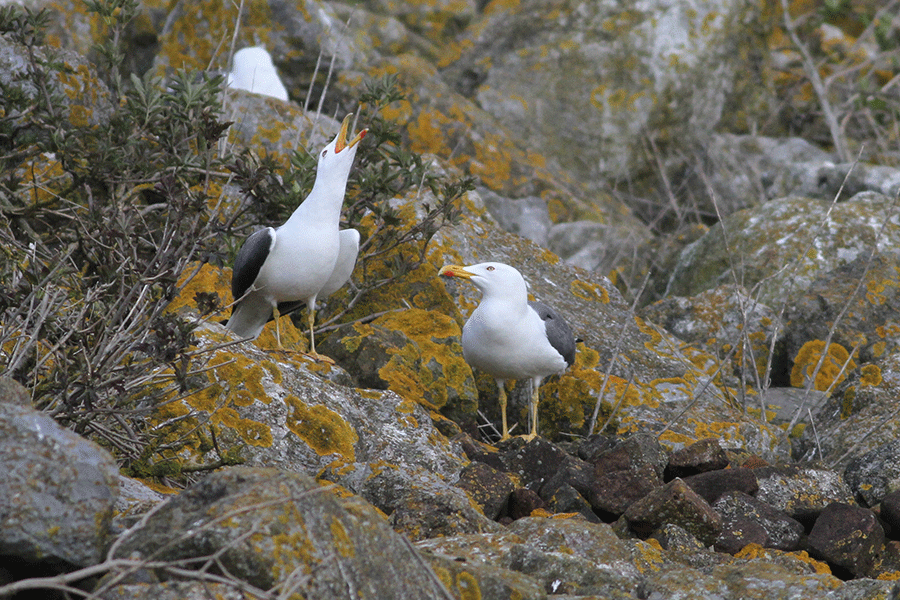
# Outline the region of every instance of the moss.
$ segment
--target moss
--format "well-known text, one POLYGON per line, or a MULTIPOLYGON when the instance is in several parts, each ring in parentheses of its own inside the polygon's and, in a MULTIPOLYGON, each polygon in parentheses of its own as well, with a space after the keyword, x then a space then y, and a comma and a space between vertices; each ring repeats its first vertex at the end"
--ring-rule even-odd
POLYGON ((819 391, 827 391, 846 379, 848 372, 856 368, 856 365, 845 348, 841 344, 831 343, 825 353, 825 342, 821 340, 812 340, 803 345, 795 358, 790 380, 792 387, 804 388, 808 380, 813 380, 813 388, 819 391), (826 355, 818 372, 814 373, 817 365, 824 352, 826 355))
POLYGON ((289 413, 286 420, 286 426, 321 456, 332 454, 339 454, 346 463, 355 462, 355 445, 358 441, 358 437, 352 426, 337 413, 322 405, 307 405, 294 395, 287 395, 284 400, 289 409, 289 413))

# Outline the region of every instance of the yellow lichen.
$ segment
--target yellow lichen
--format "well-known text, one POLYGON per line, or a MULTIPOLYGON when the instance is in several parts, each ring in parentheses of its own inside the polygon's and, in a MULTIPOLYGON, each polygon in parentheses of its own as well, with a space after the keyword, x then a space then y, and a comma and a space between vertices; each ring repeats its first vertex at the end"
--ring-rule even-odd
POLYGON ((355 447, 358 437, 352 426, 337 413, 322 405, 307 405, 294 395, 287 395, 284 400, 289 409, 289 413, 286 420, 286 426, 296 435, 309 445, 315 452, 321 456, 332 454, 339 454, 345 462, 353 462, 355 458, 355 447))
POLYGON ((860 372, 861 372, 860 383, 861 386, 876 386, 882 384, 882 376, 881 369, 876 365, 872 364, 868 364, 861 367, 860 372))
POLYGON ((351 558, 355 556, 355 548, 347 533, 345 528, 338 518, 333 516, 330 527, 332 536, 332 540, 335 548, 340 555, 345 558, 351 558))
POLYGON ((609 293, 606 289, 596 284, 585 282, 581 280, 574 280, 570 285, 570 291, 575 296, 589 302, 599 302, 607 305, 610 301, 609 293))
POLYGON ((825 342, 821 340, 812 340, 803 345, 794 360, 794 365, 791 372, 791 385, 798 388, 805 387, 808 381, 812 381, 812 387, 819 391, 827 391, 843 381, 847 376, 848 372, 856 368, 856 364, 842 345, 832 342, 825 353, 825 342), (821 366, 816 373, 816 367, 824 353, 825 355, 821 362, 821 366))
POLYGON ((271 431, 269 427, 263 423, 249 419, 242 418, 238 412, 231 408, 227 407, 223 407, 218 410, 211 416, 211 424, 221 424, 238 433, 243 441, 252 446, 266 447, 270 447, 273 441, 271 431))

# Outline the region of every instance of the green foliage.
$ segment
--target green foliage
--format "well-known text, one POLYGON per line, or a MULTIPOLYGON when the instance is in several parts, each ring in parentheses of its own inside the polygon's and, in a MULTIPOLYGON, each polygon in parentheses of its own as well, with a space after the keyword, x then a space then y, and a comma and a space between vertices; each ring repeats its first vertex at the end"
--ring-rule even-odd
MULTIPOLYGON (((117 81, 121 94, 101 95, 90 117, 100 125, 76 125, 69 117, 68 97, 63 93, 60 78, 69 68, 49 49, 39 45, 47 13, 11 6, 0 10, 0 31, 21 49, 28 66, 6 80, 0 105, 0 243, 0 375, 11 376, 32 389, 34 404, 66 425, 110 447, 125 465, 138 458, 157 432, 150 431, 143 417, 161 402, 192 389, 192 373, 200 366, 193 352, 193 324, 165 311, 179 290, 178 279, 188 263, 201 257, 220 237, 219 219, 212 210, 216 179, 223 176, 216 144, 228 125, 219 119, 218 96, 221 79, 195 80, 192 74, 180 74, 164 88, 160 79, 131 77, 126 84, 117 81)), ((132 5, 96 3, 111 31, 120 31, 132 5)))

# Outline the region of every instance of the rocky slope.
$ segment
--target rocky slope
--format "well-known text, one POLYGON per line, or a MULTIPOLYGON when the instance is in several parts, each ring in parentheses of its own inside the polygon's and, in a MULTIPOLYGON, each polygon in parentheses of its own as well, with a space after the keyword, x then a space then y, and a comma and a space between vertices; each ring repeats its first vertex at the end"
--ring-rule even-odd
MULTIPOLYGON (((336 116, 355 110, 365 79, 394 73, 407 97, 382 111, 401 128, 402 144, 431 158, 433 171, 476 176, 479 187, 459 200, 461 217, 431 238, 422 266, 362 299, 317 347, 336 363, 315 362, 302 354, 303 336, 287 325, 287 351, 277 349, 270 327, 256 342, 238 344, 216 317, 200 316, 198 292, 230 302, 229 268, 200 263, 182 273, 183 290, 168 308, 192 322, 203 367, 192 374, 191 389, 152 410, 145 427, 166 430, 177 474, 220 465, 182 490, 120 475, 113 455, 30 407, 30 392, 9 379, 0 380, 0 452, 9 475, 1 483, 3 593, 39 594, 62 587, 97 598, 578 598, 893 598, 900 592, 900 499, 896 407, 900 329, 897 197, 900 173, 886 161, 858 163, 799 138, 747 134, 783 100, 749 74, 774 82, 773 66, 793 56, 777 44, 778 20, 757 4, 738 0, 684 7, 656 1, 629 8, 608 3, 489 2, 358 3, 274 0, 237 5, 205 2, 144 3, 129 32, 132 67, 169 75, 176 68, 228 68, 222 38, 269 48, 289 91, 288 103, 233 89, 222 96, 229 142, 286 163, 296 143, 314 147, 337 128, 336 116), (534 296, 563 312, 580 339, 575 366, 542 387, 539 439, 491 445, 498 416, 494 382, 465 365, 458 336, 478 297, 474 290, 437 279, 441 264, 505 261, 522 271, 534 296), (666 209, 660 179, 687 190, 666 209), (304 110, 308 90, 323 96, 321 113, 304 110)), ((104 31, 80 3, 55 3, 48 44, 65 49, 69 115, 102 125, 111 103, 88 58, 104 31)), ((402 226, 412 226, 436 198, 426 189, 391 200, 402 226)), ((0 63, 9 74, 26 62, 24 50, 0 36, 0 63)), ((525 429, 527 389, 512 391, 511 419, 525 429)), ((240 193, 223 185, 223 202, 239 208, 240 193)))

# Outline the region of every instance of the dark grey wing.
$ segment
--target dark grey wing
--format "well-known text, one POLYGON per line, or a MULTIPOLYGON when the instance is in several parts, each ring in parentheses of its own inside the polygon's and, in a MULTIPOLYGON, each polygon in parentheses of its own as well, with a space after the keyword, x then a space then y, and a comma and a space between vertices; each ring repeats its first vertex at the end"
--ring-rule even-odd
POLYGON ((534 309, 545 323, 546 333, 549 341, 554 348, 561 354, 569 366, 573 365, 575 361, 576 345, 575 337, 570 327, 560 314, 550 307, 540 302, 534 301, 529 301, 529 305, 534 309))
POLYGON ((275 232, 273 228, 268 227, 252 233, 244 242, 238 252, 233 266, 232 287, 232 294, 235 301, 241 298, 254 283, 270 251, 275 239, 275 232))

